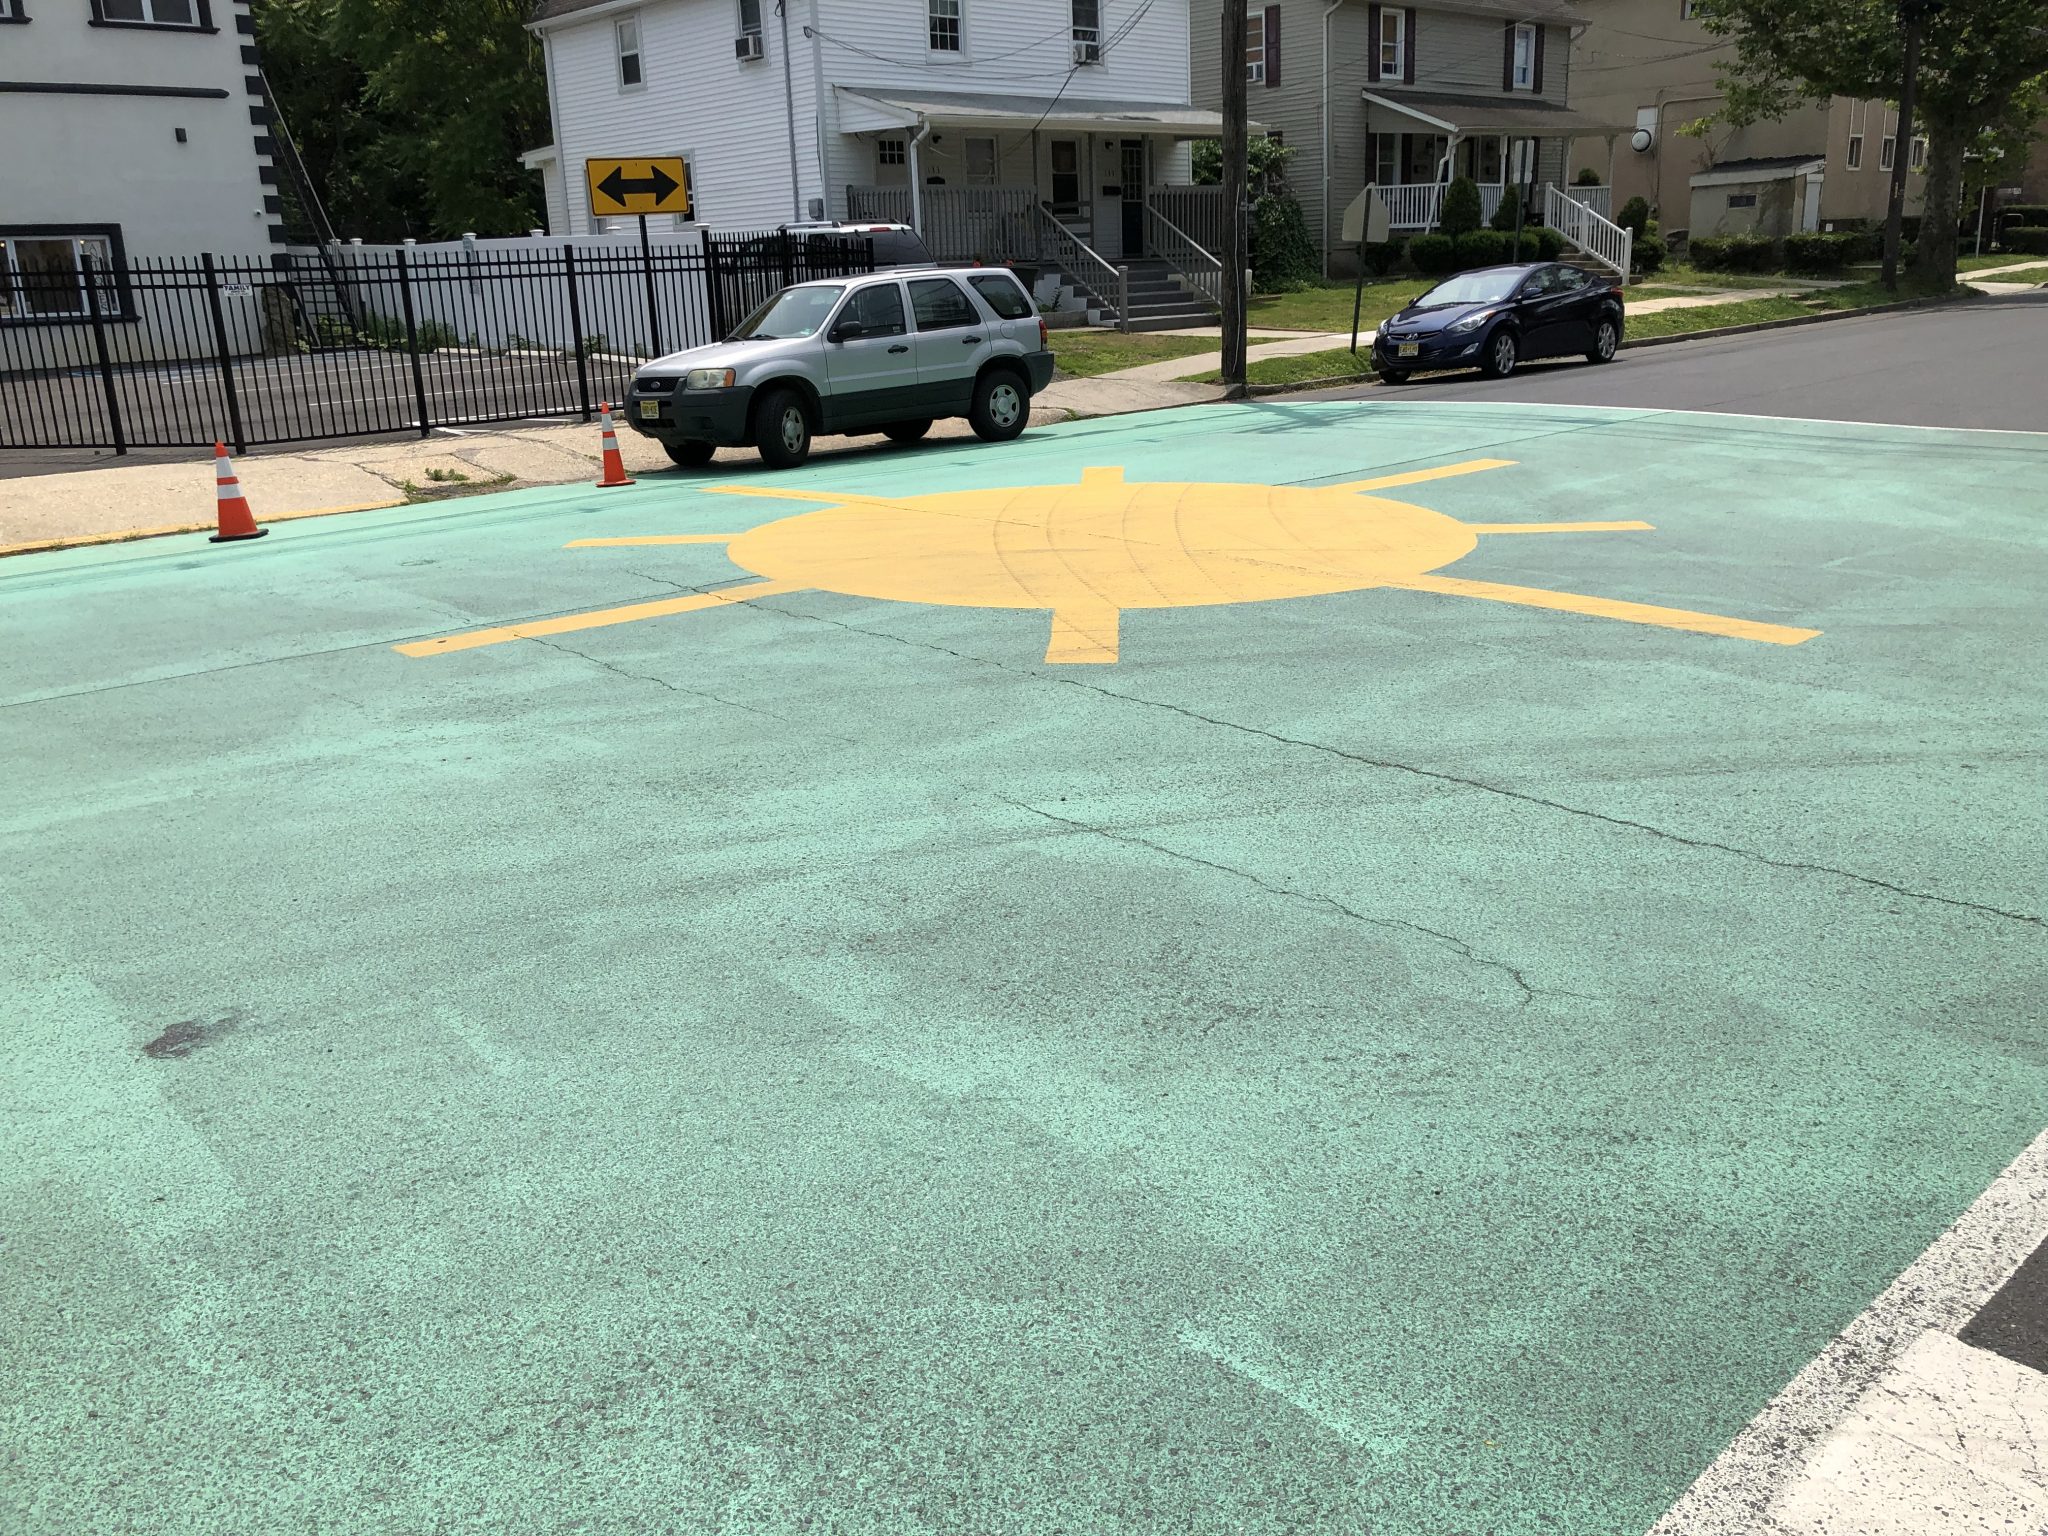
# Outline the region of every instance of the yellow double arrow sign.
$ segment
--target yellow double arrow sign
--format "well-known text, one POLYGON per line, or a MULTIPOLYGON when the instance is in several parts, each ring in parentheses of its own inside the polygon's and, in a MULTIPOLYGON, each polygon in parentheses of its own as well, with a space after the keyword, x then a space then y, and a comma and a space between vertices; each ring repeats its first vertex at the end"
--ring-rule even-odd
POLYGON ((591 159, 585 163, 592 215, 599 217, 659 214, 677 214, 687 219, 695 217, 688 164, 680 157, 591 159))

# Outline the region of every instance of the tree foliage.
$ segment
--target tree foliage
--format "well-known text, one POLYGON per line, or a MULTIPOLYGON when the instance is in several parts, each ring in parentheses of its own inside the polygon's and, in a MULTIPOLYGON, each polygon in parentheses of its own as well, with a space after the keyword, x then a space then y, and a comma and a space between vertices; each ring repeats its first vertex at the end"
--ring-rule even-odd
POLYGON ((1442 195, 1438 226, 1440 232, 1454 239, 1480 229, 1483 223, 1481 194, 1475 181, 1461 175, 1450 182, 1442 195))
MULTIPOLYGON (((1286 291, 1312 284, 1320 274, 1319 258, 1302 209, 1289 186, 1286 172, 1295 152, 1270 136, 1249 139, 1247 157, 1252 210, 1249 254, 1256 285, 1265 292, 1286 291)), ((1193 176, 1196 185, 1215 185, 1221 182, 1221 141, 1201 140, 1191 144, 1193 176)))
MULTIPOLYGON (((2041 80, 2048 75, 2048 32, 2039 0, 1903 0, 1921 7, 1923 18, 1916 114, 1929 140, 1922 235, 1915 248, 1915 277, 1922 285, 1945 288, 1955 281, 1956 226, 1962 201, 1964 157, 1986 133, 2024 135, 2041 116, 2041 80)), ((1899 0, 1714 0, 1705 25, 1735 42, 1736 58, 1722 70, 1728 97, 1719 118, 1737 124, 1780 116, 1801 102, 1843 96, 1861 99, 1898 99, 1904 78, 1904 41, 1899 0)))
POLYGON ((538 180, 519 164, 518 154, 547 140, 549 121, 539 44, 525 29, 526 0, 255 0, 252 7, 265 70, 275 98, 338 235, 373 239, 518 233, 541 222, 538 180))

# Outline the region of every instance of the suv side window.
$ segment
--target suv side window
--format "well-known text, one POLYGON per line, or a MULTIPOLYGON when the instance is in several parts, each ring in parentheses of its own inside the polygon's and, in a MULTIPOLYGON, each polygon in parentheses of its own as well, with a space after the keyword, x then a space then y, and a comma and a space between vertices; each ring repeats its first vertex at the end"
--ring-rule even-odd
POLYGON ((1025 319, 1033 315, 1033 306, 1014 278, 999 273, 989 272, 969 277, 970 284, 998 317, 1007 320, 1025 319))
POLYGON ((895 282, 874 285, 858 290, 853 297, 848 317, 860 323, 869 337, 902 335, 906 333, 905 313, 901 289, 895 282))
POLYGON ((966 327, 979 323, 979 316, 963 291, 949 278, 913 280, 909 285, 918 330, 922 333, 966 327))

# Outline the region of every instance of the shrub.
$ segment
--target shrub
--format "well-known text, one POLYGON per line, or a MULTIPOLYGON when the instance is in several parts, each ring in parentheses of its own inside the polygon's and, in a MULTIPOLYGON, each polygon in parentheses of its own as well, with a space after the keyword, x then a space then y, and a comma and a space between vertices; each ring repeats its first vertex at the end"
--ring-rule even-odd
POLYGON ((1589 166, 1581 168, 1575 178, 1575 185, 1584 187, 1602 185, 1602 177, 1597 170, 1589 166))
POLYGON ((2010 252, 2032 255, 2048 255, 2048 226, 2019 226, 2006 230, 2002 243, 2003 248, 2010 252))
POLYGON ((1668 254, 1668 247, 1662 237, 1654 233, 1647 233, 1634 242, 1632 254, 1635 271, 1646 274, 1652 274, 1662 269, 1668 254))
POLYGON ((1368 242, 1361 248, 1360 259, 1366 275, 1373 278, 1383 277, 1399 263, 1403 249, 1402 242, 1395 240, 1368 242))
POLYGON ((1645 233, 1650 216, 1650 209, 1647 200, 1639 195, 1626 201, 1614 222, 1621 226, 1629 229, 1639 238, 1645 233))
POLYGON ((1461 176, 1450 183, 1443 192, 1439 222, 1439 233, 1452 239, 1480 228, 1483 222, 1481 214, 1482 200, 1477 184, 1469 178, 1461 176))
POLYGON ((1773 270, 1777 264, 1775 247, 1772 241, 1757 236, 1737 235, 1720 237, 1694 237, 1689 244, 1692 264, 1704 271, 1759 272, 1773 270))
POLYGON ((1526 207, 1527 188, 1517 185, 1505 187, 1498 206, 1490 221, 1490 227, 1497 231, 1512 232, 1519 221, 1527 228, 1526 207))
POLYGON ((1320 260, 1299 203, 1285 189, 1258 198, 1253 207, 1250 257, 1256 283, 1263 291, 1276 292, 1303 288, 1316 282, 1320 274, 1320 260))
POLYGON ((1500 265, 1507 261, 1509 248, 1513 242, 1511 236, 1488 228, 1466 232, 1455 240, 1456 263, 1459 270, 1500 265))
POLYGON ((1440 234, 1423 234, 1411 238, 1407 247, 1408 260, 1420 274, 1427 276, 1445 276, 1457 270, 1456 244, 1450 237, 1440 234))
POLYGON ((1851 253, 1859 242, 1857 235, 1847 234, 1793 233, 1784 238, 1784 262, 1788 271, 1816 275, 1826 275, 1840 272, 1849 264, 1851 253))
POLYGON ((1537 245, 1537 253, 1534 259, 1542 261, 1556 261, 1562 254, 1567 242, 1565 237, 1560 231, 1548 226, 1539 226, 1534 232, 1537 245))

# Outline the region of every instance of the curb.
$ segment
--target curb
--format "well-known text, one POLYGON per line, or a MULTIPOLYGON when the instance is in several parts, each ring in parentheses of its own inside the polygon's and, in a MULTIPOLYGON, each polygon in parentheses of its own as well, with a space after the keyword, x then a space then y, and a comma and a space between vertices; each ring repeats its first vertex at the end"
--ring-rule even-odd
MULTIPOLYGON (((0 558, 141 540, 156 537, 212 531, 216 525, 211 522, 121 530, 72 536, 0 546, 0 558)), ((393 500, 272 514, 255 519, 259 525, 340 514, 393 508, 409 504, 403 497, 393 500)))
MULTIPOLYGON (((1621 350, 1709 340, 1865 317, 1873 315, 1967 302, 1984 296, 1973 291, 1863 307, 1669 335, 1624 340, 1621 350)), ((1372 382, 1378 377, 1370 371, 1276 385, 1249 385, 1247 393, 1254 397, 1277 395, 1372 382)))

